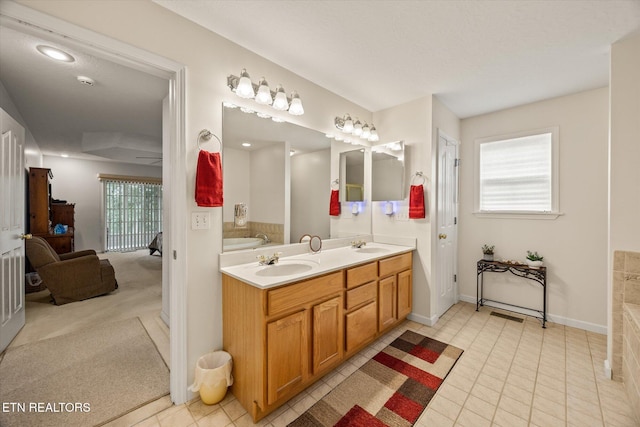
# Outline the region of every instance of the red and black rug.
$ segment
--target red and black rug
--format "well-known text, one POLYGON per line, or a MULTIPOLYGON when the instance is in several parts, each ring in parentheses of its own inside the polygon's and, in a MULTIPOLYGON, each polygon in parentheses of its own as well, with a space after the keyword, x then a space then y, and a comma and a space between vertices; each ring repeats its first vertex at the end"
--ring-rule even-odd
POLYGON ((383 426, 403 427, 413 425, 417 420, 462 353, 461 349, 424 336, 412 331, 406 331, 400 336, 289 425, 289 427, 352 426, 372 427, 383 426))

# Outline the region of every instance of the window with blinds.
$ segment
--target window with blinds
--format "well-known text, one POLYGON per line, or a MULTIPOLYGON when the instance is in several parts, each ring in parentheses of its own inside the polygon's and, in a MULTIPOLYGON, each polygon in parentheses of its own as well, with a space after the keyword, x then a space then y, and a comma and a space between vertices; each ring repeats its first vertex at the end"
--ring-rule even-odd
POLYGON ((554 174, 554 130, 510 138, 490 139, 477 142, 478 162, 478 213, 499 213, 503 212, 524 213, 550 213, 556 211, 556 178, 554 174))
POLYGON ((106 251, 129 251, 146 248, 158 232, 162 231, 162 184, 158 182, 131 181, 125 178, 119 179, 101 177, 104 187, 104 205, 106 232, 106 251))

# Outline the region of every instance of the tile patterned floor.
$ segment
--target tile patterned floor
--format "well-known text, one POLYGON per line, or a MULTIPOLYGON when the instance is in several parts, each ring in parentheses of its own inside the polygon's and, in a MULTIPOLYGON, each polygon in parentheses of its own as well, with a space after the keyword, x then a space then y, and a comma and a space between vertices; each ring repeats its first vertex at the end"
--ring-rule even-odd
MULTIPOLYGON (((551 323, 543 330, 537 320, 528 317, 521 323, 490 315, 491 308, 485 307, 476 313, 474 305, 461 302, 452 307, 433 328, 407 321, 349 360, 256 425, 268 427, 284 427, 405 330, 409 329, 465 349, 464 353, 417 423, 417 427, 438 426, 499 426, 506 427, 529 426, 545 427, 564 426, 640 426, 640 420, 635 419, 622 384, 606 379, 603 374, 603 362, 606 356, 606 336, 551 323)), ((138 419, 147 416, 137 427, 236 427, 253 426, 251 419, 230 392, 220 404, 205 406, 199 399, 155 414, 150 407, 137 414, 138 419)), ((122 418, 111 424, 115 426, 131 425, 131 419, 122 418)))

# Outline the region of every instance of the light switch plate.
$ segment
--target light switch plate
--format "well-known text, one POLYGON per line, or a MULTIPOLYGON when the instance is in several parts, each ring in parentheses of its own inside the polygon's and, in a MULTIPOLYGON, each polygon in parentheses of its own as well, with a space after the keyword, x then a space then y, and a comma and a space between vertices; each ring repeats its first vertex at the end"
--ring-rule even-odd
POLYGON ((192 227, 191 225, 192 230, 206 229, 210 229, 210 216, 208 212, 192 212, 192 227))

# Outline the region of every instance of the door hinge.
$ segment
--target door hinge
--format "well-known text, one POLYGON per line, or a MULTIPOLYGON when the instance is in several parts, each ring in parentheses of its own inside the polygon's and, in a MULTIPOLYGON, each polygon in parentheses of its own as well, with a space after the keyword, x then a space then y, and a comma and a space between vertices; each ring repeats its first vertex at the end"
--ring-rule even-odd
POLYGON ((457 217, 454 217, 454 225, 457 225, 457 217))
POLYGON ((460 158, 456 158, 454 161, 454 167, 458 167, 460 164, 460 158))
POLYGON ((176 260, 177 260, 177 251, 175 250, 173 250, 173 259, 176 260))
POLYGON ((454 282, 457 282, 457 274, 454 274, 454 282))

